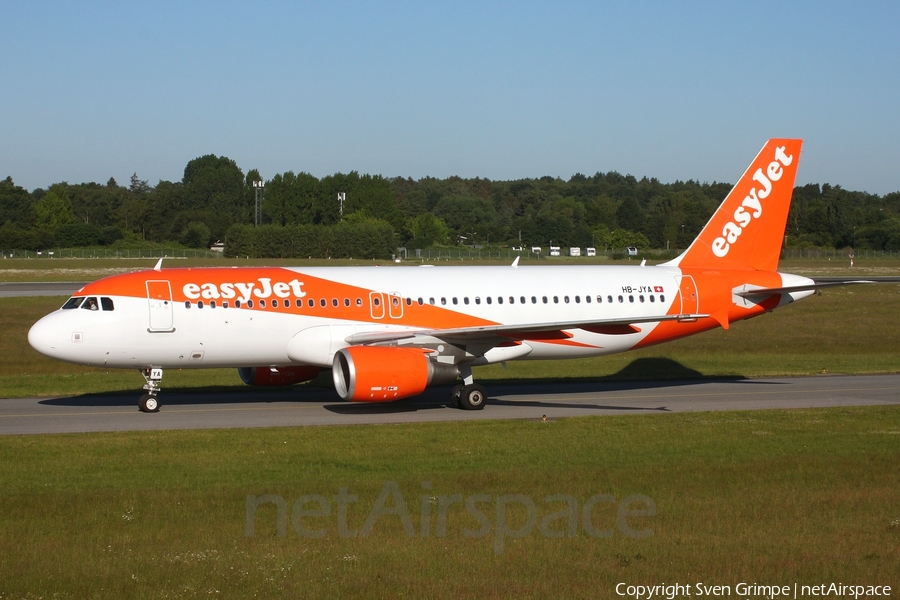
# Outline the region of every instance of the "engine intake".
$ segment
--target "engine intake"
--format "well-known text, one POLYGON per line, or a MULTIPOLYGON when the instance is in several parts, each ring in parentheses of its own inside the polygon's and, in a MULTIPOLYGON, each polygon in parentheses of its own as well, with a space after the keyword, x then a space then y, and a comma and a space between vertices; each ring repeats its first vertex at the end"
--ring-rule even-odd
POLYGON ((311 380, 318 376, 321 368, 309 366, 289 366, 276 368, 264 367, 244 367, 238 368, 239 375, 245 384, 257 386, 286 386, 311 380))
POLYGON ((457 366, 430 361, 426 349, 366 346, 352 346, 340 350, 334 355, 332 372, 336 391, 342 399, 369 402, 388 402, 420 394, 429 385, 452 382, 460 375, 457 366))

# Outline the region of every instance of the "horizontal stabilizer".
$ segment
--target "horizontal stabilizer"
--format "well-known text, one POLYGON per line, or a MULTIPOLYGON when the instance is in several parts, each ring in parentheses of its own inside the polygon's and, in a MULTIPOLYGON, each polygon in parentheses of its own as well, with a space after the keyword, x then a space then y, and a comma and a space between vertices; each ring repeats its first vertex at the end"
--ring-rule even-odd
POLYGON ((870 280, 848 280, 836 281, 830 280, 828 281, 815 281, 809 284, 772 288, 759 288, 733 292, 738 296, 745 297, 780 294, 786 294, 796 292, 808 291, 832 287, 861 284, 872 284, 878 282, 870 280))

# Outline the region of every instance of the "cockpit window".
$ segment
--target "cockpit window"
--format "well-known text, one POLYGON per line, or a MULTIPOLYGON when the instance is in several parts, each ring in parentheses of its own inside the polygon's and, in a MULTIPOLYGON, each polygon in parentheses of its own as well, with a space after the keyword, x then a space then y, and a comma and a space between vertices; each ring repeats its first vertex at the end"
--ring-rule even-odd
POLYGON ((114 311, 114 304, 112 299, 107 297, 100 297, 101 306, 103 311, 114 311))
POLYGON ((63 305, 62 309, 74 309, 79 307, 83 301, 85 297, 72 297, 63 305))
POLYGON ((81 306, 82 309, 92 310, 95 311, 99 310, 99 306, 97 300, 97 298, 93 297, 88 297, 85 301, 81 306))

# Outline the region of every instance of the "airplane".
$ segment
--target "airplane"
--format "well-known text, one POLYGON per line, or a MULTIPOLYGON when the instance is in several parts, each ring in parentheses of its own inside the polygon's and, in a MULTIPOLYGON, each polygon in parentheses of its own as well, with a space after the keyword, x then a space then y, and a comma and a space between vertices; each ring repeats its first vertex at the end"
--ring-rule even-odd
POLYGON ((518 266, 470 266, 258 268, 254 267, 162 268, 162 258, 153 269, 107 277, 80 288, 61 308, 39 320, 28 332, 29 344, 41 354, 80 365, 138 369, 147 381, 137 406, 144 412, 158 412, 162 376, 165 369, 236 367, 245 384, 279 387, 311 380, 330 368, 336 392, 345 401, 388 402, 418 395, 429 386, 456 382, 451 393, 452 406, 469 410, 485 408, 487 391, 473 380, 473 367, 515 360, 584 358, 621 352, 674 340, 763 314, 813 294, 816 289, 856 281, 822 282, 776 271, 803 140, 774 138, 768 141, 689 247, 677 259, 651 266, 518 266))

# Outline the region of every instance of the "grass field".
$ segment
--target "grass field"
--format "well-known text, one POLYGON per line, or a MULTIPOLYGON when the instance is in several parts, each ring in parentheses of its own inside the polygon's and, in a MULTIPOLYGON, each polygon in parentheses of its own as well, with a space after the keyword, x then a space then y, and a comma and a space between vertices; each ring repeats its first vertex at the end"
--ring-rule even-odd
MULTIPOLYGON (((837 409, 615 416, 542 421, 469 422, 409 425, 108 433, 82 435, 0 436, 0 598, 340 598, 345 597, 616 598, 615 584, 705 583, 730 586, 734 598, 739 581, 776 585, 839 583, 900 586, 900 406, 837 409), (266 500, 283 500, 284 536, 279 535, 277 505, 266 500)), ((583 361, 527 362, 475 370, 480 382, 504 378, 663 378, 833 373, 900 372, 900 285, 836 288, 754 320, 639 352, 583 361)), ((24 338, 31 323, 60 305, 62 298, 0 299, 0 397, 140 389, 139 374, 86 368, 46 359, 32 351, 24 338)), ((233 370, 166 372, 166 389, 241 384, 233 370)), ((845 274, 809 261, 782 270, 820 275, 845 274)), ((867 274, 895 274, 897 268, 878 263, 867 274)))
POLYGON ((240 598, 615 597, 615 584, 696 583, 734 585, 742 581, 784 585, 838 582, 900 586, 900 410, 896 407, 630 416, 539 421, 443 423, 439 424, 9 437, 0 437, 0 598, 240 598), (253 536, 247 536, 247 495, 282 497, 286 507, 285 536, 278 536, 275 504, 261 504, 252 515, 253 536), (458 503, 445 510, 444 536, 438 518, 441 497, 478 495, 481 518, 458 503), (320 509, 320 515, 292 518, 294 502, 307 495, 321 495, 330 512, 314 502, 298 509, 320 509), (656 514, 618 517, 621 503, 634 494, 646 498, 625 507, 656 514), (584 505, 598 494, 610 495, 589 509, 592 530, 584 528, 584 505), (343 488, 359 501, 346 503, 343 521, 336 498, 343 488), (366 534, 365 523, 377 505, 383 508, 366 534), (528 522, 528 500, 535 505, 533 523, 528 522), (571 501, 546 501, 552 495, 571 497, 571 501), (402 514, 409 513, 409 535, 404 529, 402 514), (318 539, 300 533, 321 529, 318 539), (575 512, 559 516, 573 501, 575 512), (380 505, 378 496, 393 489, 380 505))

